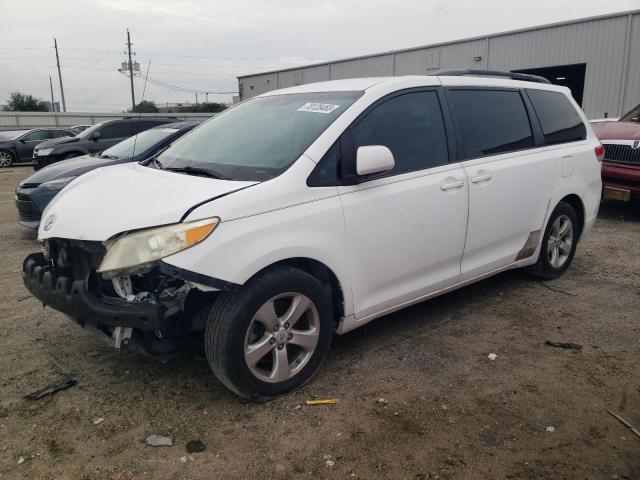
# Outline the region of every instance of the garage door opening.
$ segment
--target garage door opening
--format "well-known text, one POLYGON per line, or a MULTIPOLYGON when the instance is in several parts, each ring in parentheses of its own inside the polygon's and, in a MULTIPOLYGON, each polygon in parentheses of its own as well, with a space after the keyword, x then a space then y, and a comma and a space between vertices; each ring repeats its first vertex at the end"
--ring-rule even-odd
POLYGON ((574 98, 579 105, 582 106, 584 88, 584 84, 586 68, 586 63, 578 64, 557 66, 542 68, 537 68, 518 70, 512 72, 531 74, 541 76, 548 79, 551 83, 568 87, 571 91, 574 98))

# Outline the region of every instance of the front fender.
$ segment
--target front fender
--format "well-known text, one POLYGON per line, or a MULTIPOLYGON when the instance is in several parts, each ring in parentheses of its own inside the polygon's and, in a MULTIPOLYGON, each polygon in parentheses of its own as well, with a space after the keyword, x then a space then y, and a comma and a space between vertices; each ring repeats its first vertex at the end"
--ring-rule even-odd
POLYGON ((353 314, 353 303, 348 268, 342 207, 338 194, 331 197, 235 220, 222 222, 210 237, 200 244, 164 259, 166 263, 235 284, 243 284, 258 272, 275 263, 292 258, 307 258, 320 262, 335 274, 343 290, 345 315, 353 314))

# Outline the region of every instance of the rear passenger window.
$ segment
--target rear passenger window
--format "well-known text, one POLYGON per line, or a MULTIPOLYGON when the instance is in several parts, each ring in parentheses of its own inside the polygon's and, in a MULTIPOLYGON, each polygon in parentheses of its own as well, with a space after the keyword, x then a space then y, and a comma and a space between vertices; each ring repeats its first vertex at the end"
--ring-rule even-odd
POLYGON ((115 123, 109 124, 105 126, 100 129, 101 135, 101 139, 110 139, 128 137, 133 134, 131 127, 131 122, 123 122, 119 123, 115 123))
POLYGON ((534 147, 532 132, 525 106, 519 92, 502 90, 475 90, 452 90, 450 93, 455 113, 460 129, 466 159, 515 151, 534 147))
POLYGON ((577 141, 586 139, 586 128, 580 116, 574 107, 564 94, 557 92, 529 89, 528 88, 527 92, 533 105, 543 130, 545 144, 550 145, 577 141))
POLYGON ((360 146, 383 145, 389 148, 394 155, 395 165, 390 174, 398 174, 446 164, 448 160, 447 145, 444 123, 437 93, 433 91, 403 94, 389 99, 369 112, 352 130, 352 139, 355 150, 360 146))

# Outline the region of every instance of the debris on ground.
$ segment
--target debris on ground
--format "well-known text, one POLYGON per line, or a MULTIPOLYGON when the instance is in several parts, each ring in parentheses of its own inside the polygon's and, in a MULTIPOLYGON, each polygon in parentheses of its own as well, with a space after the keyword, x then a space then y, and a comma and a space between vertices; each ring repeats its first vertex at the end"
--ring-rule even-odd
POLYGON ((186 456, 182 456, 181 458, 180 456, 180 460, 182 463, 186 463, 187 459, 187 457, 186 456))
POLYGON ((145 441, 147 445, 155 447, 164 446, 173 446, 173 439, 170 437, 153 434, 147 436, 145 441))
POLYGON ((547 428, 546 426, 546 431, 549 432, 553 432, 555 431, 555 427, 553 426, 548 426, 547 428))
POLYGON ((625 426, 633 433, 638 437, 640 438, 640 430, 639 430, 622 417, 614 412, 610 410, 607 410, 607 412, 625 426))
POLYGON ((581 345, 575 343, 565 342, 567 343, 561 342, 555 342, 546 340, 545 345, 546 345, 558 348, 567 349, 580 350, 584 347, 581 345))
POLYGON ((313 405, 328 405, 335 404, 339 403, 339 399, 322 399, 320 400, 306 400, 306 405, 310 406, 313 405))
POLYGON ((389 402, 388 401, 386 398, 381 397, 376 399, 376 403, 381 406, 385 406, 388 405, 389 402))
POLYGON ((333 460, 329 459, 325 461, 325 463, 327 467, 331 468, 335 466, 335 462, 333 460))
POLYGON ((202 441, 198 440, 190 440, 186 445, 186 449, 187 453, 196 453, 203 452, 206 448, 204 443, 202 441))
POLYGON ((19 465, 23 463, 24 463, 25 460, 23 456, 20 456, 16 463, 19 465))
POLYGON ((76 379, 70 376, 66 376, 60 380, 52 383, 43 388, 25 396, 25 399, 33 401, 38 400, 45 397, 53 394, 59 391, 67 389, 77 384, 76 379))
POLYGON ((493 361, 497 358, 497 354, 492 352, 487 355, 487 358, 492 361, 493 361))
POLYGON ((298 404, 292 409, 297 410, 298 410, 302 408, 302 404, 298 404))
POLYGON ((97 425, 103 422, 104 420, 104 418, 100 417, 93 420, 93 422, 94 425, 97 425))

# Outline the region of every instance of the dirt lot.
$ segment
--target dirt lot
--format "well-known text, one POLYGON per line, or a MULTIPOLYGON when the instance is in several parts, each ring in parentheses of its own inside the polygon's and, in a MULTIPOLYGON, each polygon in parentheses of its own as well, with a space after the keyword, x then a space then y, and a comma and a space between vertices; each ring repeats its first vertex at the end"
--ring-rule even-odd
POLYGON ((611 408, 640 428, 640 208, 616 203, 603 204, 597 225, 579 249, 572 268, 559 280, 545 284, 513 271, 373 322, 369 326, 336 339, 321 373, 305 388, 263 405, 241 401, 217 383, 200 351, 189 352, 167 366, 132 354, 116 353, 54 311, 44 308, 28 295, 19 277, 23 257, 38 248, 34 236, 17 226, 13 201, 14 184, 30 173, 26 167, 0 171, 0 289, 3 293, 0 309, 0 478, 87 479, 287 478, 526 479, 640 479, 640 439, 606 413, 611 408), (32 403, 22 397, 65 374, 72 374, 79 380, 75 387, 32 403), (151 433, 173 436, 175 446, 154 448, 144 445, 144 438, 151 433), (340 404, 331 406, 295 407, 308 398, 339 398, 340 404), (582 351, 565 350, 544 345, 546 340, 583 344, 582 351), (200 439, 206 446, 205 452, 186 455, 185 444, 200 439), (384 397, 389 404, 378 405, 378 397, 384 397))

